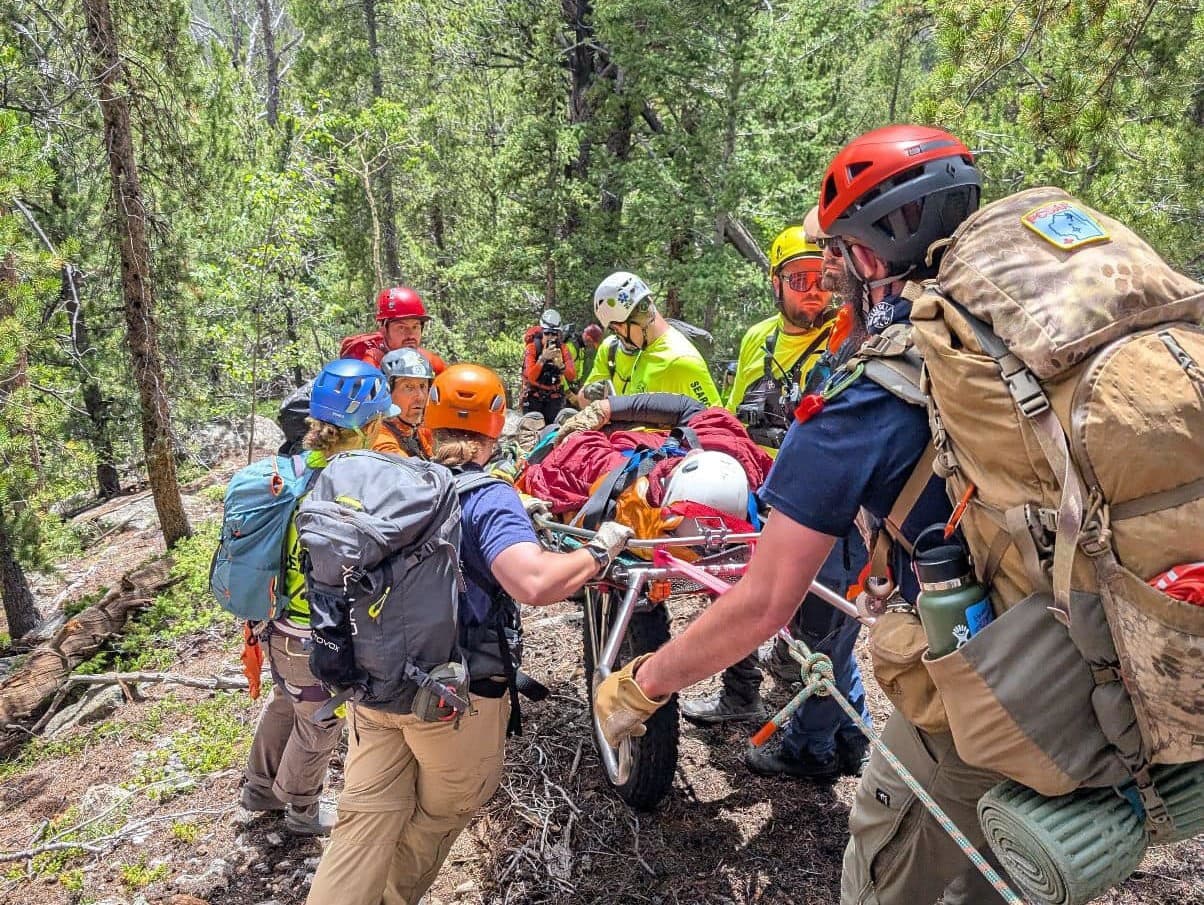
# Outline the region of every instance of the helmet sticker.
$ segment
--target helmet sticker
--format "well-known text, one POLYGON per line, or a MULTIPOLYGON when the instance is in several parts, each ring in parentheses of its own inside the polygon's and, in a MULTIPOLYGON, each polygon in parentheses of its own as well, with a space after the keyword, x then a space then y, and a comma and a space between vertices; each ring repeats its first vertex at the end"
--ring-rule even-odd
POLYGON ((1042 205, 1022 215, 1021 220, 1024 225, 1050 244, 1060 249, 1071 250, 1087 245, 1111 240, 1110 234, 1086 211, 1070 201, 1057 201, 1042 205))

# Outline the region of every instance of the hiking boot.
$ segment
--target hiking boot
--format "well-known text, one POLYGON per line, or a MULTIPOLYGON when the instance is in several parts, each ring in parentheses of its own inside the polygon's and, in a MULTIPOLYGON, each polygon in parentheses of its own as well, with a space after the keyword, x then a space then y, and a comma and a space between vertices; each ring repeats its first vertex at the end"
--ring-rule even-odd
POLYGON ((264 790, 248 783, 242 786, 239 798, 240 806, 247 811, 256 812, 274 812, 284 810, 286 805, 273 794, 271 790, 264 790))
POLYGON ((768 719, 769 714, 759 694, 750 700, 739 699, 722 691, 703 698, 680 701, 679 706, 682 717, 693 724, 702 726, 717 725, 729 722, 762 722, 768 719))
POLYGON ((837 758, 835 754, 830 754, 824 757, 817 757, 807 752, 803 752, 797 757, 790 756, 784 749, 781 741, 775 738, 761 747, 747 746, 745 753, 745 763, 752 772, 764 776, 788 776, 822 784, 833 784, 840 774, 837 758))
POLYGON ((840 775, 856 777, 861 776, 869 761, 870 755, 870 746, 868 740, 861 735, 846 739, 838 736, 836 740, 836 756, 840 775))
POLYGON ((787 685, 800 684, 802 681, 800 664, 786 653, 785 644, 775 639, 767 655, 761 658, 761 667, 779 682, 787 685))
POLYGON ((332 805, 320 801, 301 807, 289 803, 285 808, 284 828, 295 835, 322 836, 328 835, 336 822, 336 812, 332 805))

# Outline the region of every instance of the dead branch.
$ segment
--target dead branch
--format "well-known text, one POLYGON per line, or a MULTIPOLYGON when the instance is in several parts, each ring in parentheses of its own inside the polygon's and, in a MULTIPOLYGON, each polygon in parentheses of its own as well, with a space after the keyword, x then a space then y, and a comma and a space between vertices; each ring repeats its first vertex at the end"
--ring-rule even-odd
POLYGON ((219 676, 205 677, 153 672, 129 672, 127 673, 110 673, 83 675, 72 675, 67 681, 68 686, 82 685, 137 684, 174 684, 189 687, 213 690, 230 690, 245 689, 249 686, 246 678, 241 676, 219 676))

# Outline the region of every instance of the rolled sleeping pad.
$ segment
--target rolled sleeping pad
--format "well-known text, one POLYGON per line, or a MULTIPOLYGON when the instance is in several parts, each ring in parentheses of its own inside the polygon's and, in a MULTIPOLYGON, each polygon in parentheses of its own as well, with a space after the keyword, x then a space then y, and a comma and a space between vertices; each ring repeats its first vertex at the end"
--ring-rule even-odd
POLYGON ((1173 828, 1152 840, 1152 844, 1167 844, 1182 841, 1204 833, 1204 761, 1187 764, 1161 765, 1151 768, 1151 779, 1156 789, 1166 804, 1173 828))
MULTIPOLYGON (((1128 877, 1138 864, 1150 840, 1143 817, 1135 808, 1136 794, 1125 797, 1112 789, 1085 789, 1050 799, 1014 782, 1007 781, 989 791, 979 802, 978 815, 988 842, 1013 879, 1037 903, 1052 905, 1081 905, 1128 877)), ((1151 767, 1152 783, 1166 804, 1172 825, 1151 844, 1169 844, 1204 834, 1204 761, 1194 763, 1151 767)))
POLYGON ((1128 801, 1111 788, 1078 790, 1052 799, 1010 780, 991 789, 978 803, 978 818, 990 846, 1011 877, 1031 901, 1045 905, 1083 905, 1129 876, 1138 867, 1149 841, 1143 822, 1128 801))

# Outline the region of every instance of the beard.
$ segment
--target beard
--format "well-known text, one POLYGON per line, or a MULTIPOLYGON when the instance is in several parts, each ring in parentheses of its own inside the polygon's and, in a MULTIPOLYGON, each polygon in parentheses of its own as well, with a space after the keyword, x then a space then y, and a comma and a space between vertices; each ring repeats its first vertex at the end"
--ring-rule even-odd
POLYGON ((852 312, 853 318, 852 330, 846 343, 848 347, 854 349, 859 348, 870 335, 864 306, 865 292, 865 283, 843 266, 837 274, 824 270, 822 287, 832 292, 835 300, 841 304, 848 304, 852 312))
POLYGON ((790 325, 801 330, 812 330, 819 326, 829 319, 835 310, 831 302, 826 303, 812 314, 808 314, 800 305, 788 305, 780 301, 777 306, 780 314, 790 325))

